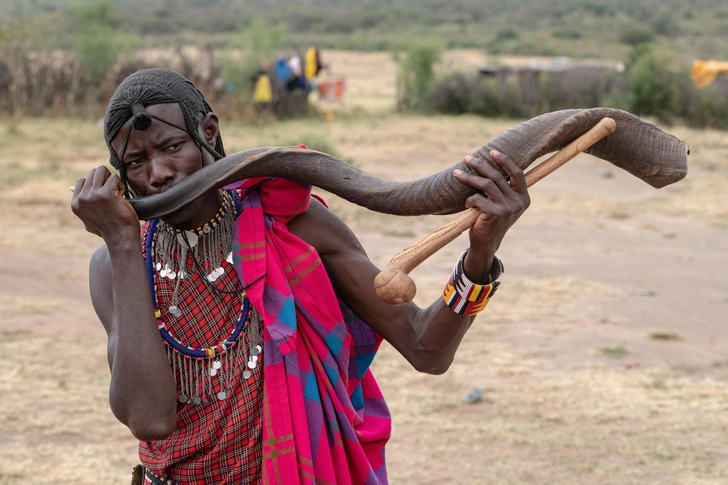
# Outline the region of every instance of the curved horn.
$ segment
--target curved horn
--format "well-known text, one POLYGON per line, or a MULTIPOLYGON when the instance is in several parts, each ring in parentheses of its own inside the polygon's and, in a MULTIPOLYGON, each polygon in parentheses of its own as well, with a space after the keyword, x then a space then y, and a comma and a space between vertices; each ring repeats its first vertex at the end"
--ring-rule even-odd
MULTIPOLYGON (((171 213, 213 188, 218 188, 242 179, 261 176, 276 176, 314 185, 371 210, 397 215, 447 214, 463 211, 465 201, 476 190, 459 182, 452 174, 456 168, 466 171, 471 170, 462 162, 429 177, 407 182, 393 182, 371 176, 332 156, 308 149, 267 147, 248 150, 226 157, 195 173, 162 194, 129 200, 141 219, 149 219, 171 213)), ((473 156, 483 159, 500 169, 490 158, 490 150, 495 149, 506 154, 523 169, 541 156, 564 147, 588 130, 604 117, 614 118, 617 125, 615 132, 590 148, 587 153, 611 162, 657 188, 679 181, 687 172, 688 146, 675 137, 625 111, 607 108, 565 110, 544 114, 518 125, 474 152, 473 156)))

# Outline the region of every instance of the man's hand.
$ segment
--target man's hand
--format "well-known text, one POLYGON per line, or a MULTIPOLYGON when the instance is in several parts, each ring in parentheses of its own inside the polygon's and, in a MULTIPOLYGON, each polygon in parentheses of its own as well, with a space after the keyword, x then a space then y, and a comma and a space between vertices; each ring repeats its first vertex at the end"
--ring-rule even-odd
POLYGON ((103 238, 108 243, 110 238, 120 237, 125 238, 139 235, 139 220, 133 208, 124 197, 124 185, 118 176, 110 173, 106 167, 101 166, 91 170, 86 178, 79 178, 75 185, 71 206, 73 212, 84 224, 86 230, 103 238))
POLYGON ((503 174, 484 161, 468 156, 463 161, 476 172, 468 174, 459 170, 454 171, 455 178, 471 186, 481 191, 466 199, 466 207, 477 207, 482 213, 470 230, 470 250, 464 264, 465 273, 472 281, 481 283, 488 282, 488 273, 492 264, 493 258, 509 228, 517 221, 530 204, 526 181, 523 171, 505 154, 492 150, 490 154, 494 161, 500 165, 511 178, 507 181, 503 174))

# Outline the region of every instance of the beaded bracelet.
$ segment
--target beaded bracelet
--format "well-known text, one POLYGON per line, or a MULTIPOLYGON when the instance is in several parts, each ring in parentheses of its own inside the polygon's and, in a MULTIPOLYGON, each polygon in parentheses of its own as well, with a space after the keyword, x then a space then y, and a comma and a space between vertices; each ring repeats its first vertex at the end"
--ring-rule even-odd
POLYGON ((502 262, 494 255, 493 264, 490 270, 490 275, 496 273, 497 277, 494 282, 490 276, 491 282, 484 285, 473 283, 466 277, 463 267, 463 262, 468 252, 467 248, 461 255, 454 267, 453 272, 443 292, 443 298, 446 305, 459 315, 470 316, 476 315, 485 308, 489 300, 496 291, 502 280, 504 269, 502 262))

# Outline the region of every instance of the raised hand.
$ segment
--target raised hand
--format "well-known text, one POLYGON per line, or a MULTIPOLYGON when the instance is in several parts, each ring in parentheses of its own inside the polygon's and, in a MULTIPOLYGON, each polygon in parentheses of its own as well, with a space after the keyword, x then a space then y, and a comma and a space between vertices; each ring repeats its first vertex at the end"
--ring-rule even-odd
POLYGON ((490 154, 494 161, 500 165, 509 176, 509 179, 485 161, 467 155, 463 160, 475 173, 466 173, 458 169, 453 173, 457 179, 479 190, 479 192, 466 199, 466 207, 476 207, 482 212, 470 230, 470 250, 465 261, 465 272, 476 281, 485 281, 494 256, 508 230, 531 204, 523 171, 505 154, 492 150, 490 154))
POLYGON ((87 177, 78 179, 75 185, 71 206, 73 212, 84 224, 86 230, 103 238, 107 241, 117 237, 130 237, 139 235, 139 220, 133 208, 124 197, 124 186, 118 175, 112 174, 104 165, 91 170, 87 177))

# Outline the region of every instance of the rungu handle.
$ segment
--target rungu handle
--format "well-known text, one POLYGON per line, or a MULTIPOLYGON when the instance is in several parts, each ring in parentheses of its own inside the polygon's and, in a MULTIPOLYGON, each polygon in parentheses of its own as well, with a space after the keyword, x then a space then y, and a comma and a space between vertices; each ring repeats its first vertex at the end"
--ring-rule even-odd
MULTIPOLYGON (((467 210, 455 219, 393 257, 387 266, 375 279, 374 284, 377 295, 384 301, 390 304, 401 304, 411 301, 416 293, 416 285, 409 275, 412 270, 440 249, 455 239, 474 224, 481 212, 476 208, 472 208, 467 210)), ((527 186, 530 187, 603 138, 615 131, 617 125, 612 118, 603 118, 588 131, 525 175, 527 186)))

